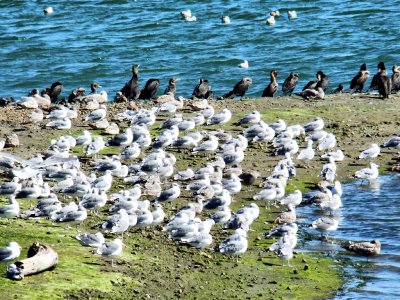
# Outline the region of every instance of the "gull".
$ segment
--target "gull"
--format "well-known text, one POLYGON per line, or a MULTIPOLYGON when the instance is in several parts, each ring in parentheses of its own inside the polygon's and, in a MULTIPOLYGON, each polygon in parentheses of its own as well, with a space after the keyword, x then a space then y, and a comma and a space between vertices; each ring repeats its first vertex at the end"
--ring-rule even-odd
POLYGON ((266 23, 269 25, 273 25, 277 22, 276 21, 274 16, 270 16, 266 19, 266 23))
POLYGON ((219 195, 215 195, 203 205, 203 208, 206 209, 215 209, 222 206, 228 206, 231 204, 232 200, 232 198, 229 192, 225 189, 223 189, 222 193, 219 195))
POLYGON ((282 236, 286 234, 296 234, 298 230, 298 225, 295 223, 292 223, 288 224, 283 224, 276 227, 270 230, 266 237, 278 236, 282 236))
POLYGON ((103 139, 101 136, 97 136, 92 139, 92 140, 87 146, 85 151, 85 155, 88 156, 99 153, 105 146, 105 144, 103 139))
POLYGON ((301 160, 308 163, 308 162, 314 158, 315 152, 313 148, 312 149, 313 142, 312 140, 308 140, 307 144, 307 148, 303 149, 302 149, 298 155, 297 159, 301 160))
POLYGON ((319 205, 323 210, 329 210, 332 215, 332 212, 338 209, 342 206, 342 202, 340 196, 337 194, 333 194, 331 198, 329 200, 321 202, 319 205))
POLYGON ((208 119, 214 116, 215 110, 214 112, 214 107, 212 105, 208 104, 207 105, 207 106, 199 112, 207 119, 208 119))
POLYGON ((21 99, 16 102, 16 105, 22 108, 30 109, 34 109, 38 108, 38 104, 35 98, 33 97, 21 97, 21 99))
POLYGON ((246 252, 248 245, 247 235, 246 231, 238 227, 232 235, 220 243, 219 248, 219 252, 229 254, 237 255, 246 252))
POLYGON ((306 133, 307 132, 321 130, 324 128, 324 123, 323 119, 319 117, 315 117, 313 120, 303 126, 306 133))
POLYGON ((120 209, 117 214, 112 215, 108 217, 108 220, 102 223, 101 228, 107 230, 111 233, 122 233, 128 230, 129 226, 129 217, 127 211, 124 209, 120 209))
POLYGON ((379 173, 378 167, 380 167, 376 164, 371 162, 369 168, 365 168, 355 172, 354 176, 355 178, 364 179, 370 180, 375 179, 378 177, 379 173))
POLYGON ((321 238, 324 232, 333 231, 337 230, 339 223, 339 221, 333 218, 329 217, 322 217, 312 222, 311 227, 312 228, 316 230, 321 232, 321 238))
POLYGON ((335 161, 333 157, 329 157, 329 161, 328 163, 323 165, 320 175, 323 179, 324 180, 331 182, 333 182, 335 178, 336 174, 337 167, 335 161))
POLYGON ((193 130, 196 126, 196 124, 193 118, 185 120, 182 121, 177 125, 179 129, 182 133, 184 131, 189 131, 193 130))
POLYGON ((34 124, 42 122, 44 117, 43 111, 39 108, 35 108, 31 113, 29 117, 29 122, 34 124))
POLYGON ((182 114, 175 114, 170 118, 163 122, 161 126, 159 127, 162 129, 169 128, 173 126, 174 125, 178 125, 181 121, 182 123, 183 117, 182 119, 182 114))
POLYGON ((134 142, 133 143, 125 148, 121 153, 121 155, 120 155, 122 160, 130 159, 134 159, 140 156, 141 150, 138 143, 134 142))
POLYGON ((268 250, 271 251, 277 251, 277 250, 285 245, 287 245, 292 249, 294 249, 296 247, 297 243, 297 234, 295 233, 285 233, 275 242, 270 246, 268 250))
POLYGON ((135 226, 140 228, 141 229, 142 229, 153 224, 153 216, 152 212, 145 208, 143 209, 141 209, 136 212, 137 216, 137 222, 135 226))
POLYGON ((225 226, 225 228, 230 229, 236 229, 241 228, 247 230, 248 230, 253 221, 258 218, 259 214, 259 208, 257 204, 253 203, 250 204, 250 205, 239 209, 231 218, 225 226))
POLYGON ((118 134, 109 139, 106 144, 108 146, 127 146, 131 144, 133 140, 133 133, 132 128, 128 127, 129 128, 126 128, 124 133, 118 134))
POLYGON ((22 186, 20 182, 20 178, 16 177, 14 177, 10 182, 6 182, 0 185, 0 194, 7 194, 9 195, 17 193, 21 190, 22 186))
POLYGON ((107 109, 105 105, 100 105, 99 109, 94 110, 87 115, 85 119, 86 122, 95 121, 99 121, 105 119, 107 114, 107 109))
POLYGON ((207 232, 198 232, 189 237, 181 238, 181 242, 186 243, 198 249, 203 249, 208 246, 212 244, 213 240, 211 234, 207 232))
POLYGON ((261 120, 261 114, 256 110, 255 110, 241 118, 239 121, 234 124, 235 125, 253 125, 259 123, 261 120))
POLYGON ((165 217, 165 213, 163 209, 163 206, 159 203, 155 203, 155 210, 151 212, 153 217, 152 220, 153 218, 151 225, 157 225, 163 222, 165 217))
POLYGON ((94 234, 90 233, 82 233, 74 237, 81 243, 81 245, 88 247, 100 247, 105 241, 103 234, 100 232, 98 232, 94 234))
POLYGON ((221 15, 221 20, 223 24, 230 24, 231 21, 230 20, 229 16, 223 15, 222 17, 221 15))
POLYGON ((206 153, 210 153, 216 151, 218 147, 218 138, 212 135, 210 135, 208 140, 204 142, 196 147, 193 148, 192 153, 199 153, 197 152, 206 153))
POLYGON ((160 195, 155 199, 155 201, 160 202, 171 202, 179 197, 181 193, 180 186, 180 185, 176 183, 172 183, 171 187, 162 191, 160 195))
POLYGON ((78 205, 76 210, 72 209, 73 210, 69 210, 59 215, 55 220, 55 221, 60 222, 69 222, 73 223, 78 224, 83 221, 86 220, 87 216, 87 212, 85 208, 83 206, 79 205, 78 205))
POLYGON ((287 205, 291 204, 295 206, 298 206, 302 201, 302 192, 299 190, 295 190, 294 192, 288 195, 284 198, 281 200, 281 204, 283 204, 287 205))
POLYGON ((336 138, 333 134, 329 133, 325 136, 325 137, 320 140, 319 140, 318 144, 318 148, 320 151, 332 148, 336 146, 336 138))
POLYGON ((328 134, 329 133, 323 130, 315 130, 311 132, 310 133, 306 138, 306 141, 312 140, 313 141, 318 142, 326 138, 328 134))
POLYGON ((229 221, 232 215, 231 210, 229 207, 230 206, 219 206, 215 212, 209 216, 209 217, 215 221, 215 224, 224 224, 229 221))
POLYGON ((290 267, 290 260, 293 256, 293 249, 287 244, 283 244, 281 248, 280 246, 279 249, 278 248, 277 253, 278 257, 284 260, 287 260, 288 262, 288 267, 290 267))
POLYGON ((400 138, 399 136, 396 136, 392 137, 384 142, 383 147, 393 147, 400 148, 400 138))
POLYGON ((321 156, 322 160, 323 159, 329 160, 330 157, 333 158, 334 161, 343 161, 344 159, 344 154, 342 150, 341 149, 337 149, 339 150, 329 152, 322 155, 321 156))
POLYGON ((249 64, 247 60, 245 60, 237 65, 241 68, 249 68, 249 64))
POLYGON ((286 122, 284 120, 280 119, 278 119, 278 120, 268 125, 270 128, 274 129, 275 133, 278 134, 283 131, 287 128, 286 122))
POLYGON ((288 211, 286 212, 282 212, 275 220, 275 224, 288 224, 296 222, 296 213, 295 208, 293 204, 288 204, 288 211))
POLYGON ((379 240, 373 240, 370 242, 354 242, 350 241, 346 243, 343 244, 343 247, 347 250, 367 257, 376 255, 380 253, 381 248, 381 244, 379 240))
POLYGON ((372 159, 377 157, 380 153, 380 149, 379 145, 375 144, 371 144, 371 147, 361 152, 359 156, 357 157, 360 159, 372 159))
POLYGON ((299 149, 299 147, 296 141, 297 140, 291 140, 281 145, 276 149, 275 154, 278 155, 293 155, 297 153, 299 149))
POLYGON ((10 195, 9 198, 9 203, 8 205, 0 206, 0 218, 13 218, 19 215, 19 213, 20 209, 19 204, 16 200, 15 195, 10 195))
POLYGON ((96 211, 105 205, 108 199, 108 197, 105 191, 101 189, 100 193, 99 190, 95 188, 92 193, 86 193, 82 198, 78 205, 80 205, 87 209, 95 209, 96 211))
POLYGON ((237 174, 231 173, 229 179, 223 179, 222 184, 223 184, 223 188, 227 190, 230 194, 235 194, 240 192, 242 184, 241 185, 241 180, 238 176, 237 174))
POLYGON ((21 248, 18 244, 17 242, 10 242, 6 247, 0 248, 0 262, 6 264, 11 261, 20 256, 20 252, 21 248))
POLYGON ((62 119, 58 119, 51 121, 50 122, 46 124, 46 128, 47 127, 55 129, 70 129, 72 125, 72 123, 70 119, 68 118, 64 118, 62 119))
POLYGON ((287 11, 288 17, 290 20, 298 18, 297 17, 297 12, 294 10, 289 10, 287 11))
POLYGON ((172 146, 173 147, 177 148, 182 149, 192 148, 197 146, 197 141, 190 136, 183 136, 183 137, 176 139, 178 140, 173 141, 172 146))
POLYGON ((230 110, 225 108, 219 113, 214 115, 207 120, 207 125, 225 124, 226 123, 231 119, 232 114, 230 110))
POLYGON ((104 175, 96 178, 91 184, 93 188, 98 188, 99 190, 103 190, 107 191, 111 188, 113 179, 112 175, 110 170, 106 170, 104 175))
MULTIPOLYGON (((123 245, 123 243, 121 239, 118 238, 114 240, 109 242, 106 242, 100 245, 96 251, 96 253, 101 255, 108 256, 115 256, 119 255, 122 251, 123 245)), ((111 266, 113 266, 113 259, 111 262, 111 266)))

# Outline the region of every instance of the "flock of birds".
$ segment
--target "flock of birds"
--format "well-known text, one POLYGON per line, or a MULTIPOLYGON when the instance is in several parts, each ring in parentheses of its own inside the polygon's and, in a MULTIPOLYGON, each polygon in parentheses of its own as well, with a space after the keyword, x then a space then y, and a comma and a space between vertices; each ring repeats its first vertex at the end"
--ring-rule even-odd
MULTIPOLYGON (((126 97, 127 109, 114 116, 121 123, 128 124, 121 134, 117 123, 110 123, 106 96, 96 92, 99 84, 92 84, 92 94, 85 95, 74 92, 69 105, 57 104, 61 88, 56 83, 42 96, 35 89, 30 98, 36 101, 35 106, 16 104, 32 111, 31 122, 41 124, 47 120, 46 127, 57 129, 70 129, 75 119, 84 114, 83 120, 87 126, 104 129, 111 137, 106 139, 85 129, 80 136, 64 135, 52 141, 46 150, 26 160, 10 152, 0 152, 1 167, 12 174, 13 179, 0 185, 0 194, 9 196, 9 204, 0 207, 0 218, 48 218, 54 222, 67 222, 71 224, 80 224, 93 214, 99 217, 99 210, 110 215, 99 223, 100 232, 79 234, 75 237, 83 246, 96 247, 95 253, 113 257, 123 250, 123 234, 133 228, 166 231, 170 239, 201 249, 209 247, 214 243, 212 230, 215 225, 221 226, 233 233, 215 247, 216 251, 236 255, 246 252, 249 246, 247 233, 260 214, 259 202, 268 207, 277 203, 288 208, 275 219, 276 226, 266 236, 279 236, 278 240, 268 249, 289 262, 297 243, 296 205, 313 204, 328 212, 328 216, 318 218, 310 226, 323 234, 336 230, 339 224, 336 212, 341 207, 342 188, 336 177, 337 169, 336 162, 344 159, 343 151, 336 148, 336 136, 326 131, 324 120, 318 117, 305 124, 287 124, 282 118, 270 124, 264 123, 260 111, 252 111, 233 124, 241 133, 210 129, 205 126, 221 127, 231 121, 232 113, 227 107, 218 113, 207 99, 211 89, 202 88, 203 79, 194 90, 204 95, 189 103, 193 112, 182 114, 184 100, 176 97, 176 78, 172 79, 165 97, 155 99, 156 105, 149 108, 138 108, 134 102, 144 93, 151 98, 150 89, 138 89, 138 65, 133 65, 133 77, 119 92, 119 97, 126 97), (234 196, 244 190, 244 186, 253 187, 260 174, 258 170, 242 170, 241 165, 252 144, 257 142, 267 146, 267 151, 282 158, 262 182, 262 189, 253 195, 254 202, 234 212, 230 209, 234 196), (288 180, 296 176, 296 161, 306 165, 317 156, 317 151, 325 151, 321 158, 327 161, 321 168, 320 192, 305 196, 298 190, 286 196, 288 180), (206 156, 206 164, 200 168, 180 170, 176 167, 177 157, 172 153, 182 151, 193 156, 206 156), (37 199, 36 207, 20 212, 19 199, 37 199), (188 202, 176 212, 166 210, 175 202, 184 198, 188 202), (153 139, 151 132, 156 120, 162 120, 159 134, 153 139), (125 188, 110 193, 116 179, 125 182, 125 188), (99 157, 103 149, 112 147, 119 154, 99 157), (74 156, 72 150, 79 145, 84 150, 81 157, 74 156), (102 232, 119 237, 106 242, 102 232), (298 147, 304 139, 308 142, 305 148, 298 147), (92 171, 89 175, 84 172, 87 167, 92 171), (71 197, 77 197, 80 201, 71 201, 71 197), (190 196, 182 197, 182 190, 190 196)), ((380 154, 380 146, 373 144, 357 157, 362 160, 371 160, 370 166, 355 172, 354 177, 363 180, 375 180, 379 174, 378 166, 371 161, 380 154)), ((372 242, 348 243, 347 249, 368 256, 380 253, 380 243, 376 239, 372 242)), ((8 263, 20 255, 19 245, 14 241, 4 248, 0 248, 0 262, 8 263)), ((363 64, 352 88, 361 92, 368 72, 363 64)), ((317 73, 316 89, 324 89, 327 78, 321 71, 317 73)), ((386 140, 383 147, 400 147, 400 136, 386 140)), ((379 63, 378 86, 388 77, 379 63)), ((271 81, 276 79, 276 72, 271 72, 271 81)))

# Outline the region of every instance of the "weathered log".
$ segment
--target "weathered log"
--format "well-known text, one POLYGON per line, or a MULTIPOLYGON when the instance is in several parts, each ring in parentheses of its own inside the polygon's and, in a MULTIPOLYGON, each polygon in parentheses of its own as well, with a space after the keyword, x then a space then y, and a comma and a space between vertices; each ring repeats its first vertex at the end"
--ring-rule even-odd
POLYGON ((53 268, 57 265, 58 261, 58 254, 48 245, 36 242, 31 245, 28 251, 28 258, 16 262, 9 267, 7 271, 7 277, 16 280, 20 280, 27 276, 36 274, 53 268))

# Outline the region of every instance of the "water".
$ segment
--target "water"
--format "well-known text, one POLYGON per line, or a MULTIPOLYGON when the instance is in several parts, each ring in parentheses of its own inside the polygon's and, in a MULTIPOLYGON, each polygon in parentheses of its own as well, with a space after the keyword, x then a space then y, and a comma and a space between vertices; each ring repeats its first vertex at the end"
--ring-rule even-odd
POLYGON ((43 88, 58 80, 64 84, 63 96, 67 96, 72 89, 82 86, 88 89, 91 81, 98 81, 112 96, 128 81, 132 64, 141 63, 140 81, 142 86, 148 78, 159 78, 161 82, 160 94, 164 90, 170 77, 178 77, 182 79, 178 84, 178 95, 190 96, 199 78, 208 78, 217 96, 226 93, 241 77, 251 76, 254 84, 248 91, 248 96, 260 96, 269 79, 269 72, 273 67, 279 71, 278 79, 281 84, 291 70, 300 73, 299 89, 315 77, 315 73, 320 69, 330 76, 332 90, 341 82, 348 84, 362 63, 366 62, 372 74, 376 72, 376 64, 382 60, 390 67, 397 62, 398 50, 399 1, 386 1, 384 6, 374 1, 341 1, 335 0, 313 1, 248 1, 212 0, 194 1, 104 0, 81 1, 1 0, 0 7, 2 18, 0 25, 0 96, 23 96, 33 88, 43 88), (274 27, 264 24, 269 12, 278 8, 282 14, 274 27), (198 22, 186 23, 180 18, 179 12, 188 8, 198 17, 198 22), (297 10, 298 16, 297 21, 289 21, 286 15, 286 9, 297 10), (51 2, 55 14, 45 16, 42 11, 51 2), (240 69, 236 65, 246 58, 250 65, 249 69, 240 69), (230 15, 231 24, 221 24, 220 15, 230 15))
MULTIPOLYGON (((340 221, 338 230, 329 234, 330 242, 322 242, 314 239, 305 243, 302 248, 313 251, 321 251, 325 253, 330 253, 333 257, 347 260, 351 264, 344 269, 348 277, 344 292, 338 295, 337 299, 371 299, 377 297, 381 299, 400 299, 399 277, 400 273, 400 233, 399 229, 400 219, 400 174, 393 174, 380 177, 370 185, 360 185, 360 181, 344 185, 342 198, 343 206, 340 211, 340 221), (341 241, 370 241, 377 238, 381 243, 381 254, 371 258, 367 261, 365 257, 352 255, 339 247, 341 241), (353 268, 354 263, 360 265, 353 268)), ((298 209, 299 221, 304 224, 309 224, 314 220, 321 216, 321 212, 315 208, 309 206, 298 209)), ((310 229, 307 233, 318 236, 317 232, 310 229)))

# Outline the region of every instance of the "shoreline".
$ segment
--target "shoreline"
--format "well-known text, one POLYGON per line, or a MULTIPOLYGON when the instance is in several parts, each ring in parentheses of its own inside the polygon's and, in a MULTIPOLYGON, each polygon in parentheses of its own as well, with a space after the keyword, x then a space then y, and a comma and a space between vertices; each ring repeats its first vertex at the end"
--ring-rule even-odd
MULTIPOLYGON (((166 297, 191 297, 207 296, 217 298, 225 295, 233 282, 239 283, 235 294, 244 297, 279 297, 292 296, 300 298, 314 287, 315 297, 327 297, 341 288, 340 265, 318 254, 299 253, 291 262, 296 268, 282 267, 275 254, 266 254, 261 251, 272 243, 272 239, 267 240, 260 234, 270 229, 278 211, 265 211, 262 203, 258 202, 262 211, 249 240, 249 250, 237 262, 235 258, 223 256, 209 250, 200 251, 175 244, 160 234, 149 231, 138 233, 134 230, 121 258, 117 258, 119 270, 112 269, 105 259, 93 256, 70 237, 74 233, 44 220, 36 221, 10 220, 19 228, 16 233, 6 228, 4 220, 0 219, 1 239, 16 238, 16 234, 26 237, 25 243, 29 244, 35 237, 29 230, 33 225, 39 232, 39 236, 66 256, 69 251, 79 258, 74 262, 74 257, 66 257, 55 270, 25 279, 19 284, 19 288, 36 282, 46 290, 54 290, 58 282, 50 283, 43 279, 53 279, 64 284, 66 291, 57 292, 56 296, 89 297, 97 295, 99 284, 106 284, 110 296, 119 288, 128 289, 141 299, 149 288, 153 296, 163 292, 162 285, 167 286, 166 297), (73 278, 86 283, 86 289, 79 290, 75 282, 68 290, 68 283, 73 278), (84 266, 84 275, 77 275, 79 265, 89 262, 99 266, 84 266), (101 278, 88 280, 82 276, 91 277, 91 271, 101 278), (201 287, 199 295, 195 290, 196 285, 201 287), (204 280, 210 280, 209 285, 201 284, 204 280), (320 281, 330 279, 326 286, 320 281), (107 278, 104 274, 112 274, 112 279, 107 278), (71 275, 61 273, 68 271, 69 266, 71 275), (162 249, 161 255, 155 248, 162 249), (217 290, 213 296, 212 288, 217 290), (193 269, 199 270, 195 275, 193 269), (272 276, 264 275, 271 272, 272 276)), ((367 166, 368 162, 355 159, 361 151, 369 147, 371 143, 382 143, 399 132, 399 96, 394 95, 388 100, 382 100, 370 95, 359 95, 339 94, 326 96, 325 100, 308 102, 292 97, 280 97, 268 99, 221 100, 209 102, 219 111, 226 107, 232 110, 233 118, 222 128, 237 133, 242 129, 232 124, 245 114, 257 108, 262 114, 262 118, 267 124, 283 118, 288 124, 305 124, 317 115, 324 119, 326 131, 336 134, 338 147, 345 151, 345 161, 338 163, 338 179, 342 182, 352 180, 350 176, 357 170, 367 166)), ((86 112, 81 112, 72 129, 56 131, 26 124, 28 111, 2 107, 0 137, 13 131, 19 135, 22 146, 11 150, 24 158, 46 149, 51 139, 67 133, 77 137, 85 127, 81 126, 86 112)), ((249 147, 249 154, 242 164, 244 170, 258 168, 263 178, 270 174, 274 165, 281 157, 272 155, 271 148, 264 149, 262 145, 255 143, 249 147)), ((289 181, 286 194, 298 189, 305 192, 314 187, 319 180, 318 174, 323 162, 316 158, 307 166, 296 160, 298 175, 289 181)), ((377 160, 382 173, 390 170, 398 157, 397 149, 384 148, 377 160)), ((186 156, 174 151, 178 159, 177 167, 180 171, 190 165, 197 168, 204 165, 205 157, 186 156)), ((252 203, 251 197, 259 188, 252 192, 244 191, 234 198, 233 209, 252 203)), ((108 104, 111 117, 124 108, 124 104, 108 104)), ((13 285, 12 281, 2 278, 2 293, 13 285)), ((93 220, 80 229, 93 228, 97 223, 93 220)), ((215 245, 223 238, 223 233, 216 237, 215 245)), ((75 149, 74 154, 81 154, 81 149, 75 149)), ((306 144, 303 140, 299 148, 304 148, 306 144)), ((206 129, 218 129, 216 125, 206 129)), ((106 154, 114 154, 117 148, 106 154)), ((115 297, 123 297, 120 291, 115 297)), ((20 294, 16 288, 13 293, 20 294)))

